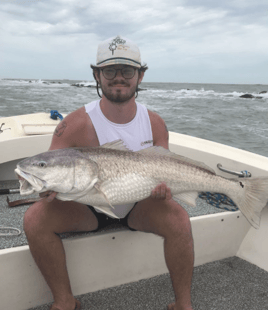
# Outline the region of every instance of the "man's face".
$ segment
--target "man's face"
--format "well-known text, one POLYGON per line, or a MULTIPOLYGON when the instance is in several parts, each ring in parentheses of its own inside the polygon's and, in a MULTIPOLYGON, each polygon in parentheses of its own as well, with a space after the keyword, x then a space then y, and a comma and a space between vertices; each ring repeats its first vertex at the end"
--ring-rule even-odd
POLYGON ((99 76, 97 76, 98 81, 101 87, 103 95, 109 100, 114 103, 118 104, 123 103, 130 100, 135 94, 137 88, 143 77, 143 73, 139 73, 137 68, 129 66, 123 65, 111 65, 113 66, 108 66, 101 69, 99 76), (109 70, 112 69, 123 69, 123 71, 117 70, 115 77, 111 74, 113 70, 109 70), (132 78, 130 74, 132 69, 134 69, 134 74, 132 78))

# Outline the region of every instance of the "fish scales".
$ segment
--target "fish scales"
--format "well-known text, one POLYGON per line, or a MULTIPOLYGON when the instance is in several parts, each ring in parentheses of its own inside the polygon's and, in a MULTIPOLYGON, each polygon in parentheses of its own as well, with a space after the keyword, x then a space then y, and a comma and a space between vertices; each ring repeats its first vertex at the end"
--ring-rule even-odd
POLYGON ((34 191, 39 192, 50 190, 58 192, 57 198, 63 200, 72 200, 97 207, 112 216, 113 205, 122 205, 139 201, 149 197, 153 189, 161 182, 165 182, 170 189, 173 196, 191 205, 195 205, 195 200, 199 192, 212 192, 225 194, 233 200, 248 220, 255 228, 259 227, 261 211, 267 203, 268 195, 268 178, 244 179, 227 179, 216 175, 212 169, 202 163, 180 156, 160 147, 151 147, 135 153, 125 149, 122 142, 116 141, 100 147, 72 148, 52 151, 34 156, 19 163, 15 171, 20 175, 21 195, 32 193, 34 191))

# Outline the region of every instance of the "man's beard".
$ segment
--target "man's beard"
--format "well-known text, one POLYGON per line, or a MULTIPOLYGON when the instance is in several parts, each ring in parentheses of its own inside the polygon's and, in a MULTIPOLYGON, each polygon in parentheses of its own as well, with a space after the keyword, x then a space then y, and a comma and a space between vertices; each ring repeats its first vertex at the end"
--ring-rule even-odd
MULTIPOLYGON (((136 88, 137 90, 137 85, 130 88, 128 88, 128 92, 124 94, 123 95, 120 89, 115 92, 115 93, 110 89, 107 87, 107 88, 101 84, 100 84, 103 95, 109 100, 114 103, 117 104, 123 103, 129 101, 131 98, 135 96, 136 88)), ((112 86, 117 85, 117 84, 129 86, 129 84, 124 81, 116 81, 109 83, 109 87, 112 86)))

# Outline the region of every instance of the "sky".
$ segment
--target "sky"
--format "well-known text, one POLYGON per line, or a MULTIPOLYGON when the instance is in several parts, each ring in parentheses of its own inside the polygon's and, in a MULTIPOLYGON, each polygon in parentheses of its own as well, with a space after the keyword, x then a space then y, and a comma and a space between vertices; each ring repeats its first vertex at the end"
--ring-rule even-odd
POLYGON ((95 64, 98 44, 103 40, 120 35, 134 41, 140 48, 142 60, 149 68, 144 77, 144 82, 208 83, 247 84, 268 84, 268 0, 225 0, 221 1, 209 0, 131 0, 0 0, 0 78, 58 79, 93 80, 90 64, 95 64))

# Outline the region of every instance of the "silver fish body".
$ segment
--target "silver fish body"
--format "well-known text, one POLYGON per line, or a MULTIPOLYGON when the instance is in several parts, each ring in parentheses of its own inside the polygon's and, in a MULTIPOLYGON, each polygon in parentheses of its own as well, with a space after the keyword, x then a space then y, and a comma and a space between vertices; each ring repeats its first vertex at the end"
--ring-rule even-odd
POLYGON ((175 154, 161 147, 151 147, 138 152, 132 152, 125 149, 121 140, 98 147, 74 148, 55 150, 43 153, 24 160, 19 163, 15 171, 20 177, 20 191, 22 196, 34 192, 43 192, 49 190, 58 192, 57 198, 65 201, 70 200, 94 206, 111 216, 116 217, 112 211, 114 205, 124 205, 142 200, 150 196, 153 189, 161 182, 165 182, 171 190, 172 195, 190 205, 194 206, 198 193, 207 191, 225 194, 233 200, 248 220, 255 228, 259 227, 261 210, 265 207, 268 197, 268 178, 248 179, 227 179, 216 175, 212 169, 204 164, 175 154))

